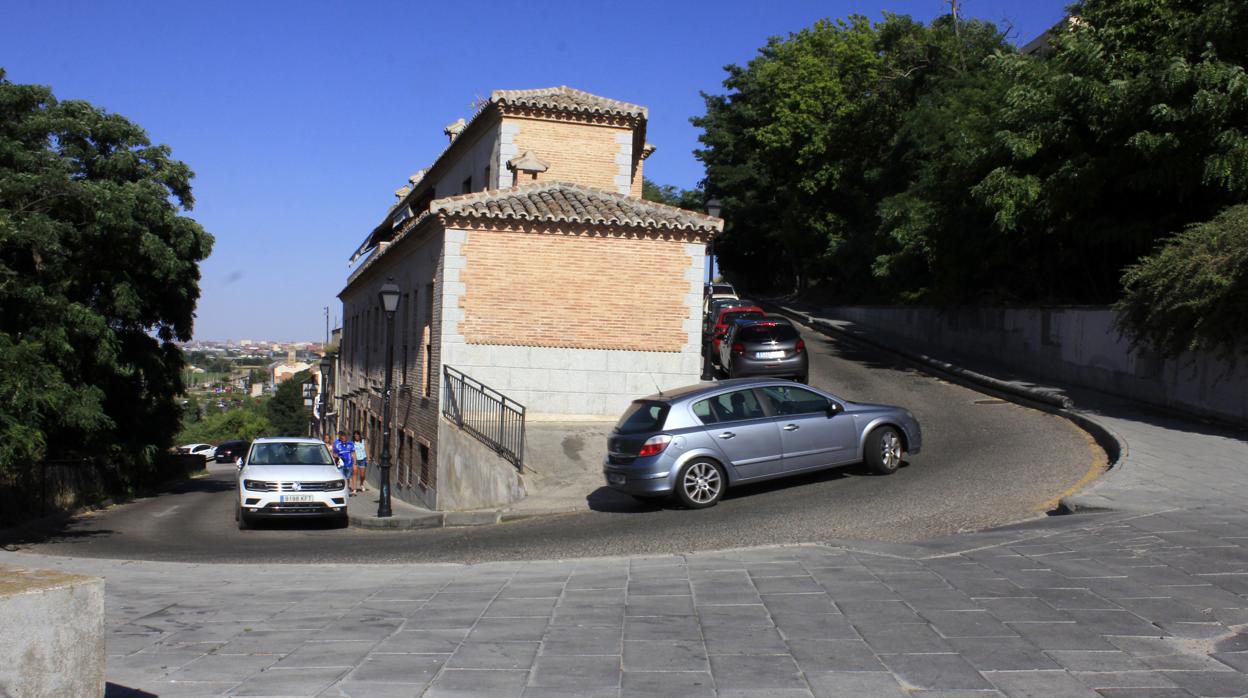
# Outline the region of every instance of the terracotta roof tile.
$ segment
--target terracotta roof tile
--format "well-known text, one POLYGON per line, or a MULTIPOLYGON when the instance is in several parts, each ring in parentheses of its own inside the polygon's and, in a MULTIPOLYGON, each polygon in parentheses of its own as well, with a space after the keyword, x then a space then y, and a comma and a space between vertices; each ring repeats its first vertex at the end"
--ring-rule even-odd
POLYGON ((708 232, 722 231, 723 221, 703 214, 589 187, 556 182, 551 182, 498 190, 492 190, 435 200, 430 204, 430 213, 475 218, 545 222, 569 222, 647 227, 663 230, 680 230, 708 232))
POLYGON ((560 111, 584 113, 598 113, 646 119, 649 111, 645 107, 603 97, 565 86, 523 90, 496 90, 491 93, 490 102, 499 104, 550 109, 560 111))

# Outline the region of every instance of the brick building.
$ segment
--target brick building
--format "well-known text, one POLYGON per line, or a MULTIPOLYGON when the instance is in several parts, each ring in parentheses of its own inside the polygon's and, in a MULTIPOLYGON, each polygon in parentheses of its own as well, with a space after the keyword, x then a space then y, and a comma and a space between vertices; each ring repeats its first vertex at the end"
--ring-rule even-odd
POLYGON ((443 416, 443 366, 452 367, 526 407, 528 415, 617 415, 636 396, 698 381, 701 367, 699 319, 705 244, 722 226, 721 219, 641 200, 643 162, 655 150, 645 142, 647 109, 560 86, 541 90, 496 91, 471 119, 447 126, 448 148, 395 195, 399 199, 352 258, 365 257, 341 293, 344 321, 337 388, 343 426, 366 431, 379 457, 385 327, 376 292, 391 278, 403 292, 395 322, 394 462, 397 497, 437 509, 468 509, 502 504, 523 496, 523 477, 506 460, 482 456, 454 423, 443 416))

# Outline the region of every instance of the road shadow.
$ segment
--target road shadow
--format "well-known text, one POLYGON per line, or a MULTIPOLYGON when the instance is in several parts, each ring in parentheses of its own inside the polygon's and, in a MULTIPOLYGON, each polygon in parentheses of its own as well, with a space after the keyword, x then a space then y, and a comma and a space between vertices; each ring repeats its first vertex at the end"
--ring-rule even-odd
MULTIPOLYGON (((725 491, 722 501, 746 498, 806 486, 856 477, 887 477, 873 471, 864 463, 856 463, 761 482, 736 485, 725 491)), ((602 485, 585 498, 591 510, 604 513, 645 514, 658 511, 684 508, 674 497, 649 500, 641 500, 602 485)), ((911 466, 910 460, 902 460, 898 470, 911 466)))
POLYGON ((108 682, 105 687, 104 698, 156 698, 158 694, 155 694, 141 690, 108 682))
MULTIPOLYGON (((60 543, 106 537, 116 534, 115 530, 104 528, 76 528, 80 525, 91 523, 89 519, 80 512, 59 512, 14 526, 0 529, 0 546, 10 550, 17 547, 50 543, 60 543)), ((113 497, 110 501, 115 505, 125 504, 157 496, 199 493, 218 493, 235 489, 234 482, 206 476, 192 479, 166 482, 149 491, 131 498, 113 497)))

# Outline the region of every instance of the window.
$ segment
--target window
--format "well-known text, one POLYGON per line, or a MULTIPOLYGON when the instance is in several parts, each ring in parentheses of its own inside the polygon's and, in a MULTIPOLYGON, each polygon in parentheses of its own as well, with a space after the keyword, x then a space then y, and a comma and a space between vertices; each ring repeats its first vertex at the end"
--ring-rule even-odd
POLYGON ((425 397, 430 397, 433 383, 432 376, 433 369, 431 328, 432 316, 434 308, 433 303, 433 284, 427 284, 425 295, 425 316, 422 331, 424 358, 424 368, 422 378, 422 392, 425 397))
POLYGON ((472 181, 472 177, 470 176, 464 180, 461 187, 461 194, 467 194, 473 192, 472 181))
POLYGON ((668 403, 639 400, 631 403, 617 424, 617 431, 621 434, 638 434, 662 430, 670 406, 668 403))
POLYGON ((721 422, 738 421, 765 417, 766 415, 753 390, 746 389, 723 394, 710 398, 704 402, 708 403, 708 413, 714 417, 714 422, 721 422))
POLYGON ((752 325, 742 328, 738 335, 738 341, 747 342, 769 342, 774 341, 778 342, 791 341, 799 338, 800 336, 796 329, 786 324, 767 324, 763 325, 752 325))
POLYGON ((694 403, 691 409, 703 424, 712 424, 717 421, 716 416, 712 410, 710 398, 694 403))
POLYGON ((492 169, 490 165, 487 165, 484 170, 483 185, 483 189, 491 189, 491 179, 492 169))
POLYGON ((770 402, 774 412, 783 415, 792 415, 818 413, 825 413, 829 406, 829 400, 818 394, 804 388, 785 386, 769 386, 761 389, 764 395, 770 402))
MULTIPOLYGON (((407 327, 407 314, 405 313, 402 319, 403 325, 401 333, 402 339, 401 374, 400 385, 407 385, 408 358, 408 341, 409 333, 407 327)), ((404 294, 402 307, 406 308, 410 302, 410 294, 404 294)))
POLYGON ((755 311, 732 311, 722 313, 720 321, 720 325, 731 326, 733 322, 739 319, 762 319, 765 317, 762 313, 755 311))
POLYGON ((420 484, 422 488, 427 489, 434 487, 436 478, 432 468, 432 464, 430 460, 430 449, 428 445, 420 442, 419 447, 421 466, 420 484))

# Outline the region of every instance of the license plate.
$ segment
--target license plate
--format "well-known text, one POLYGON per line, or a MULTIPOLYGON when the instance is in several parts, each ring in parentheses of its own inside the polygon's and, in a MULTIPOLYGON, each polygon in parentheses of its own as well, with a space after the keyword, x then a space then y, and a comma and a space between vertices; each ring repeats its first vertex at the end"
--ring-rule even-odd
POLYGON ((313 502, 313 496, 309 494, 301 494, 297 495, 281 495, 281 503, 288 503, 313 502))
POLYGON ((761 359, 772 359, 783 358, 786 353, 782 350, 777 350, 775 351, 768 351, 756 352, 755 357, 761 359))
POLYGON ((607 474, 607 480, 609 484, 621 485, 625 484, 626 480, 625 476, 621 474, 607 474))

